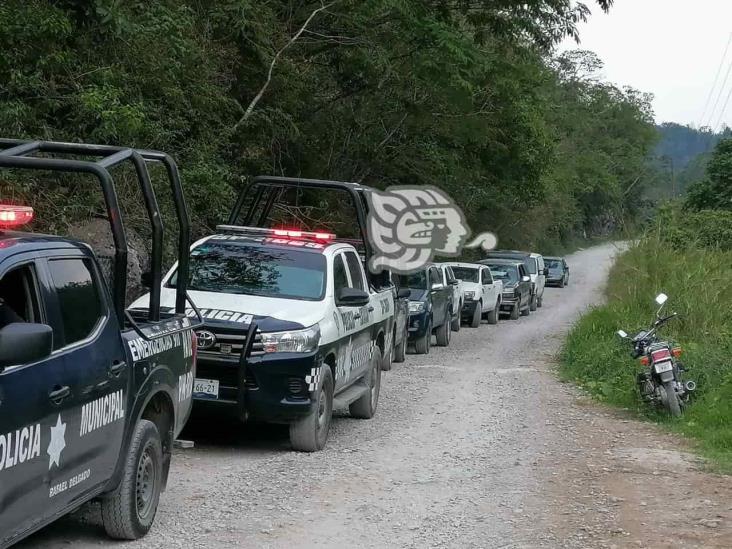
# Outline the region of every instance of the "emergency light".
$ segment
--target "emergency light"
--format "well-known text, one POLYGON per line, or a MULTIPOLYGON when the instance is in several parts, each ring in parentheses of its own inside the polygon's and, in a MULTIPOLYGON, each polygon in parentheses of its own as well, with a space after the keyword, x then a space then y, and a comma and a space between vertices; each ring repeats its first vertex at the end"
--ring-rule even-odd
POLYGON ((34 217, 34 211, 32 207, 23 206, 7 205, 0 204, 0 228, 5 228, 3 229, 18 227, 31 222, 34 217))

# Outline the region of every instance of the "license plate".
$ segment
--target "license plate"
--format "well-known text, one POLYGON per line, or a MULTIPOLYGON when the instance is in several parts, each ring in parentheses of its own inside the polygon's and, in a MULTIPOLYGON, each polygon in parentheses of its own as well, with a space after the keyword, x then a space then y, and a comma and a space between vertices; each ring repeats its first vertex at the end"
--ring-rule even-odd
POLYGON ((666 372, 671 371, 673 367, 671 361, 665 361, 663 362, 657 363, 654 365, 656 373, 662 373, 666 372))
POLYGON ((193 395, 197 398, 218 399, 219 393, 219 380, 201 379, 197 378, 194 380, 193 395))

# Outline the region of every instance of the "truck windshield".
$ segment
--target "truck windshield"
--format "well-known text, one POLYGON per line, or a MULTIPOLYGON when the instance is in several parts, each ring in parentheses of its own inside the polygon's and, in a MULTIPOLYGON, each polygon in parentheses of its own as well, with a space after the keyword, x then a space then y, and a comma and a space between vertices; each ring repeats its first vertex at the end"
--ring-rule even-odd
POLYGON ((422 270, 408 275, 399 275, 399 286, 408 288, 417 289, 426 289, 427 287, 426 271, 422 270))
POLYGON ((494 279, 497 279, 506 282, 510 283, 514 283, 518 281, 518 270, 516 266, 510 265, 493 264, 489 264, 488 266, 494 279))
POLYGON ((454 266, 453 269, 456 278, 464 281, 469 282, 477 283, 479 280, 479 270, 476 268, 464 267, 460 267, 454 266))
MULTIPOLYGON (((192 250, 190 260, 189 290, 306 300, 320 300, 324 297, 326 277, 326 258, 319 253, 296 250, 266 248, 238 243, 214 243, 208 242, 192 250)), ((177 279, 177 271, 170 279, 168 286, 175 287, 177 279)))
POLYGON ((551 259, 545 259, 545 265, 551 270, 560 270, 562 269, 562 265, 561 260, 551 259))

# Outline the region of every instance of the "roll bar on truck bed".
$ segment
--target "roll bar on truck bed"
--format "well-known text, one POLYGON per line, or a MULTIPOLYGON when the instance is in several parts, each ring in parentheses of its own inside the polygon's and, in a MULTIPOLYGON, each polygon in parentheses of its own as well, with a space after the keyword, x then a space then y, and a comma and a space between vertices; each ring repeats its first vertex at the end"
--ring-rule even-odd
POLYGON ((191 236, 190 221, 177 166, 172 157, 163 152, 106 145, 44 141, 26 141, 0 138, 0 169, 36 170, 85 174, 93 176, 100 184, 111 229, 115 251, 112 296, 115 313, 121 327, 127 321, 143 338, 150 339, 172 333, 171 331, 143 331, 125 308, 127 277, 127 239, 114 181, 109 170, 126 162, 132 163, 142 195, 152 231, 150 305, 148 311, 148 321, 154 323, 160 321, 160 300, 164 227, 160 211, 147 167, 148 162, 162 163, 165 167, 173 200, 179 229, 178 256, 179 282, 176 289, 175 316, 186 316, 186 301, 190 304, 198 318, 198 325, 202 324, 201 315, 186 294, 189 264, 189 249, 191 236), (72 155, 77 158, 64 158, 63 155, 72 155), (81 160, 77 157, 90 158, 81 160))

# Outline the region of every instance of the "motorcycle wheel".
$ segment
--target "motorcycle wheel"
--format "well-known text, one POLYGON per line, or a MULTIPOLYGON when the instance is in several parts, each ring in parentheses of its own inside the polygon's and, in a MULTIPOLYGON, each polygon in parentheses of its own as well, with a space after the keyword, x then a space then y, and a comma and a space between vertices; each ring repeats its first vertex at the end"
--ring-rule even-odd
POLYGON ((665 383, 664 384, 664 389, 666 393, 666 399, 665 401, 667 410, 672 417, 681 417, 681 409, 678 396, 676 393, 674 386, 674 381, 670 381, 665 383))

